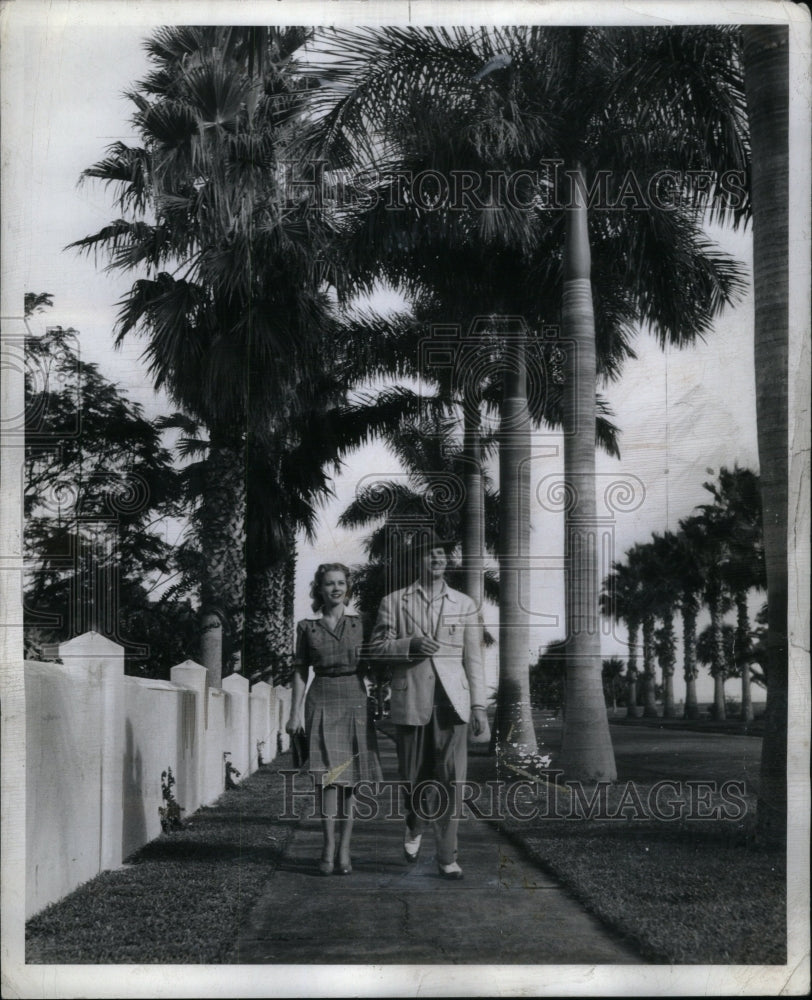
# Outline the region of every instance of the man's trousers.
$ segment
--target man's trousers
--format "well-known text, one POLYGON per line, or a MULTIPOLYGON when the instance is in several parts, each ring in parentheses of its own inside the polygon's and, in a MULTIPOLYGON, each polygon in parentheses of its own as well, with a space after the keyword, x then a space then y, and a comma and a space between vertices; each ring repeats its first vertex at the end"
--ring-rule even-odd
POLYGON ((446 866, 456 860, 457 844, 457 830, 461 807, 461 789, 459 783, 465 782, 467 771, 467 725, 457 715, 438 680, 435 689, 435 702, 431 718, 424 726, 398 725, 396 735, 400 778, 408 784, 405 793, 405 805, 407 813, 407 825, 412 836, 423 832, 428 822, 435 818, 435 829, 437 844, 437 860, 446 866), (435 787, 420 787, 421 782, 431 781, 435 787))

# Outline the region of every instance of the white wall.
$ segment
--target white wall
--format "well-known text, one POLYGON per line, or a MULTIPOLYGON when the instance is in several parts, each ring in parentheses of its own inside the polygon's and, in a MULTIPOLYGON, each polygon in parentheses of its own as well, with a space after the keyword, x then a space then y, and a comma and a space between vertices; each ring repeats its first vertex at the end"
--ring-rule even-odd
POLYGON ((186 819, 201 805, 214 803, 225 787, 225 751, 243 780, 257 768, 257 741, 262 739, 262 760, 269 763, 276 755, 278 734, 284 730, 290 706, 290 691, 259 683, 250 690, 247 679, 235 674, 225 680, 222 689, 209 688, 206 669, 190 660, 171 669, 172 682, 124 677, 122 647, 95 633, 84 634, 59 647, 60 663, 25 662, 26 723, 26 919, 105 869, 113 867, 161 832, 159 809, 162 805, 161 773, 171 768, 176 781, 174 795, 186 819))

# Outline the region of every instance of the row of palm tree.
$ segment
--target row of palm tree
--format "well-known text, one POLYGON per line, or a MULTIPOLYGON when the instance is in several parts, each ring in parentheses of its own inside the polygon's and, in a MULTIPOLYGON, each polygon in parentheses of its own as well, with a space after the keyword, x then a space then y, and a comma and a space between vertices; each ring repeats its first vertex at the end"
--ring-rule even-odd
MULTIPOLYGON (((378 212, 366 213, 359 228, 362 260, 372 252, 375 273, 407 284, 456 284, 457 297, 475 305, 478 315, 499 314, 504 291, 528 319, 552 318, 562 327, 567 362, 561 401, 561 420, 565 435, 565 474, 575 500, 568 508, 567 608, 572 667, 567 679, 572 688, 563 752, 568 768, 582 777, 611 778, 616 774, 601 693, 597 619, 596 554, 590 540, 594 518, 595 385, 598 368, 618 370, 628 349, 623 335, 634 322, 648 322, 664 341, 686 343, 709 328, 716 312, 735 295, 740 276, 734 264, 709 245, 700 231, 701 212, 710 207, 720 218, 729 214, 715 189, 680 209, 618 213, 589 212, 585 176, 614 167, 615 188, 631 162, 643 182, 667 164, 690 169, 746 168, 747 153, 741 92, 729 87, 736 43, 735 33, 533 28, 509 29, 393 29, 335 32, 327 42, 330 57, 320 68, 319 117, 306 148, 338 170, 346 165, 346 149, 359 151, 359 167, 399 183, 404 171, 431 170, 447 176, 454 168, 513 175, 543 160, 560 160, 568 191, 554 191, 559 209, 529 213, 507 198, 431 213, 401 190, 402 212, 387 211, 393 198, 378 198, 378 212), (461 246, 474 261, 483 252, 490 268, 504 250, 514 279, 494 288, 475 266, 462 272, 448 256, 461 246), (684 66, 694 66, 707 100, 685 99, 684 66), (593 289, 611 290, 594 307, 593 289)), ((502 497, 499 709, 496 727, 531 749, 534 743, 526 665, 528 623, 519 599, 527 550, 528 425, 519 417, 526 408, 525 354, 530 334, 519 334, 513 352, 519 364, 498 364, 504 394, 500 462, 502 497)), ((465 317, 464 307, 450 318, 465 317)))
MULTIPOLYGON (((637 653, 642 650, 641 680, 645 716, 658 716, 655 698, 655 662, 659 661, 663 678, 663 715, 668 719, 676 716, 672 681, 676 664, 675 612, 682 616, 685 689, 684 717, 693 719, 699 716, 696 689, 698 652, 697 618, 704 604, 711 619, 703 642, 714 682, 714 714, 717 719, 725 719, 724 683, 731 671, 725 648, 724 614, 734 607, 737 615, 732 645, 736 672, 742 683, 741 712, 743 720, 753 720, 750 686, 753 646, 748 608, 749 593, 765 589, 764 555, 759 477, 748 469, 722 467, 716 482, 703 483, 714 502, 698 506, 698 512, 680 521, 678 532, 655 533, 649 542, 633 545, 623 561, 616 562, 605 581, 601 595, 602 613, 626 624, 629 646, 628 679, 631 689, 638 683, 637 653)), ((630 692, 630 715, 637 700, 630 692)))
MULTIPOLYGON (((742 271, 703 235, 704 220, 743 222, 751 209, 747 198, 731 203, 720 186, 684 188, 691 171, 750 171, 741 32, 723 28, 531 28, 355 30, 176 28, 158 30, 146 45, 155 69, 130 92, 142 147, 117 146, 85 174, 116 184, 123 218, 76 245, 107 252, 112 268, 145 270, 122 303, 118 340, 137 328, 147 334, 150 370, 187 416, 206 427, 210 439, 198 517, 207 566, 200 590, 209 638, 223 621, 241 636, 246 602, 245 539, 253 505, 267 545, 248 547, 259 572, 292 574, 294 507, 308 507, 328 487, 323 472, 375 429, 356 413, 356 434, 313 458, 313 482, 262 515, 269 494, 289 492, 284 458, 310 446, 304 414, 345 416, 351 388, 387 369, 387 340, 366 324, 345 325, 340 308, 383 279, 429 309, 431 323, 455 323, 465 335, 484 316, 492 349, 485 379, 465 376, 449 400, 466 414, 468 532, 464 557, 475 588, 482 564, 480 412, 487 385, 500 391, 501 524, 500 691, 497 731, 533 747, 526 653, 527 620, 518 609, 527 544, 528 354, 543 351, 542 324, 559 325, 564 377, 535 413, 564 431, 565 475, 574 501, 567 508, 568 711, 562 762, 574 777, 612 779, 616 774, 601 690, 596 555, 590 536, 595 514, 596 377, 613 378, 632 355, 630 332, 642 323, 664 343, 685 345, 711 330, 714 317, 742 288, 742 271), (426 205, 402 189, 403 171, 468 169, 480 176, 521 177, 543 160, 562 164, 553 181, 526 182, 519 198, 470 199, 460 210, 426 205), (629 168, 642 187, 663 168, 675 172, 674 206, 610 212, 592 207, 592 180, 605 179, 609 198, 623 205, 629 168), (329 195, 350 172, 378 177, 357 205, 313 196, 286 183, 291 159, 326 164, 329 195), (246 468, 264 470, 254 491, 246 468), (506 334, 501 316, 522 317, 506 334)), ((776 60, 770 41, 745 31, 750 105, 766 104, 765 79, 756 59, 776 60)), ((203 655, 215 678, 221 666, 217 643, 210 643, 203 655)), ((775 581, 780 559, 768 542, 768 581, 775 581)), ((781 688, 779 644, 768 674, 781 688)), ((780 519, 780 497, 764 505, 780 519)))

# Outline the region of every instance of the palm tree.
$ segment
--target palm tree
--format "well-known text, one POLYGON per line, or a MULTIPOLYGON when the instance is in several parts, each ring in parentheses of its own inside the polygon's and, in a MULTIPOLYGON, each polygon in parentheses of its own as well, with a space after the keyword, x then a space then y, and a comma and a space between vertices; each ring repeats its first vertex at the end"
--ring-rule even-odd
POLYGON ((742 685, 742 717, 744 721, 752 721, 753 713, 750 691, 750 627, 748 607, 748 594, 751 589, 763 589, 765 585, 761 500, 758 477, 749 470, 736 467, 731 471, 723 467, 719 470, 718 483, 703 484, 713 497, 715 503, 699 507, 707 517, 713 517, 726 537, 725 555, 721 564, 722 580, 736 608, 737 622, 735 654, 742 685))
POLYGON ((680 530, 675 535, 665 534, 673 539, 670 551, 670 564, 671 572, 679 585, 679 603, 683 626, 683 671, 686 687, 684 718, 695 719, 699 717, 699 710, 696 691, 696 682, 698 674, 696 649, 697 635, 697 619, 700 609, 700 594, 702 589, 703 579, 701 564, 701 554, 695 551, 684 531, 680 530))
POLYGON ((684 583, 679 566, 680 544, 678 537, 669 531, 661 535, 654 533, 652 537, 652 557, 659 564, 658 597, 658 616, 662 624, 655 636, 656 649, 663 676, 663 718, 676 718, 676 710, 674 702, 673 679, 676 662, 676 641, 674 625, 674 614, 684 594, 684 583))
POLYGON ((658 556, 655 552, 653 542, 635 544, 627 553, 627 561, 640 584, 637 594, 637 614, 641 623, 643 668, 642 675, 643 716, 655 718, 659 715, 656 702, 655 645, 655 632, 657 620, 661 615, 665 599, 661 575, 661 566, 658 556))
MULTIPOLYGON (((738 671, 735 661, 735 651, 736 635, 734 627, 726 622, 722 622, 720 629, 720 636, 717 637, 712 623, 706 626, 699 634, 697 638, 696 651, 697 659, 704 665, 717 672, 714 676, 718 680, 724 703, 724 683, 729 679, 736 676, 738 671), (721 648, 721 668, 718 663, 721 648)), ((719 716, 718 707, 714 707, 714 718, 726 718, 726 712, 719 716)))
POLYGON ((280 417, 296 411, 298 382, 317 360, 316 333, 329 325, 326 299, 319 289, 317 268, 318 220, 307 209, 284 203, 278 153, 301 111, 302 87, 292 59, 307 35, 299 28, 271 29, 264 36, 269 56, 261 79, 245 69, 246 51, 222 28, 175 27, 158 29, 145 44, 155 69, 129 93, 142 146, 114 143, 106 157, 82 174, 115 186, 123 217, 72 245, 83 250, 107 253, 111 269, 146 270, 122 301, 116 343, 137 329, 148 335, 147 357, 156 387, 165 387, 175 402, 209 429, 208 481, 200 511, 207 571, 201 589, 203 658, 214 684, 219 683, 222 666, 221 624, 239 644, 245 600, 245 438, 263 437, 280 417))
POLYGON ((614 562, 611 573, 605 578, 600 598, 601 613, 608 618, 626 623, 628 636, 627 679, 628 690, 627 699, 627 715, 631 718, 637 717, 637 684, 638 680, 637 661, 638 639, 640 627, 640 593, 642 582, 637 566, 630 563, 614 562))
POLYGON ((762 752, 758 815, 759 832, 765 840, 780 843, 786 836, 787 807, 786 788, 788 682, 788 573, 787 569, 788 471, 789 229, 789 30, 782 25, 749 25, 742 28, 744 71, 753 160, 752 173, 756 403, 768 604, 767 712, 762 752))
POLYGON ((724 587, 721 568, 727 549, 727 534, 725 526, 710 512, 680 520, 680 527, 686 539, 699 560, 702 570, 703 579, 702 596, 711 617, 710 629, 712 654, 710 658, 710 668, 714 681, 714 716, 718 721, 726 718, 724 691, 725 667, 723 640, 723 617, 730 607, 730 602, 724 587))
MULTIPOLYGON (((460 122, 487 168, 525 167, 542 157, 564 159, 571 197, 565 199, 564 220, 559 213, 521 214, 491 202, 479 215, 479 238, 496 232, 501 241, 530 247, 544 235, 558 233, 558 253, 547 258, 547 276, 562 306, 571 367, 564 396, 565 462, 576 502, 568 510, 568 623, 572 640, 572 694, 564 746, 572 775, 605 777, 614 773, 600 683, 600 657, 597 645, 597 567, 591 537, 594 521, 594 437, 595 311, 589 282, 590 238, 603 228, 612 231, 623 249, 615 273, 639 317, 653 324, 663 339, 683 343, 710 327, 711 317, 731 294, 714 265, 695 267, 689 232, 708 199, 695 191, 695 210, 589 215, 583 180, 602 167, 634 164, 644 179, 663 166, 693 169, 744 166, 746 155, 735 75, 730 73, 731 35, 723 31, 640 32, 636 30, 515 28, 477 31, 395 28, 336 33, 323 43, 332 56, 319 70, 333 100, 322 106, 321 133, 345 151, 363 147, 372 163, 397 161, 404 129, 438 144, 435 169, 459 152, 460 122), (670 263, 650 252, 653 241, 661 241, 670 263), (437 114, 441 116, 458 127, 437 131, 437 114), (650 274, 653 260, 664 265, 658 280, 650 274), (686 68, 694 75, 691 88, 685 88, 686 68), (683 273, 685 282, 674 283, 673 273, 683 273), (502 73, 489 72, 496 65, 510 67, 502 73), (697 294, 681 295, 686 284, 697 294)), ((525 665, 504 664, 517 678, 525 665)), ((513 540, 503 539, 507 552, 519 551, 513 540)))
MULTIPOLYGON (((439 397, 449 412, 462 410, 464 427, 461 477, 464 485, 465 509, 463 545, 464 586, 480 603, 484 585, 482 434, 482 407, 501 412, 500 477, 507 502, 500 507, 501 538, 510 537, 521 527, 523 548, 500 559, 506 586, 500 588, 500 679, 494 728, 494 743, 511 735, 510 743, 534 746, 525 653, 529 630, 518 592, 527 588, 520 565, 529 540, 528 443, 529 424, 553 426, 561 424, 561 392, 554 391, 554 372, 541 392, 536 384, 528 395, 525 384, 526 354, 531 351, 532 371, 549 370, 551 349, 537 338, 530 339, 523 320, 501 315, 482 316, 488 306, 526 300, 527 292, 519 280, 527 269, 512 254, 513 273, 494 275, 494 261, 479 249, 459 243, 460 234, 442 230, 435 248, 458 266, 450 270, 425 265, 436 256, 429 248, 408 245, 386 255, 385 262, 367 260, 370 247, 387 246, 390 222, 382 219, 374 226, 367 216, 357 234, 363 234, 362 245, 342 246, 342 254, 355 262, 350 270, 354 290, 382 275, 414 296, 415 336, 411 344, 402 344, 402 329, 396 336, 397 353, 393 354, 384 340, 382 355, 372 366, 376 374, 385 369, 384 357, 397 375, 405 371, 436 383, 439 397), (454 360, 437 366, 423 364, 415 349, 421 328, 432 349, 454 360), (446 336, 431 334, 432 317, 451 316, 462 318, 462 329, 446 336), (462 271, 466 281, 451 280, 462 271), (411 348, 411 359, 398 352, 411 348)), ((595 437, 608 452, 618 455, 615 432, 604 403, 598 396, 595 437)), ((627 349, 621 333, 606 339, 616 353, 627 349)), ((602 359, 607 369, 612 370, 616 357, 602 359)))

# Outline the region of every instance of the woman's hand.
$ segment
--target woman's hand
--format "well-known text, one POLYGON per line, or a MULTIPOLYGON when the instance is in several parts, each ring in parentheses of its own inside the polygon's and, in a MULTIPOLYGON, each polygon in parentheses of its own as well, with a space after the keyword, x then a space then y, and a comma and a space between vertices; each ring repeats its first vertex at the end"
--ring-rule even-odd
POLYGON ((292 712, 285 727, 288 734, 293 735, 300 733, 304 733, 304 719, 301 710, 294 713, 292 712))

